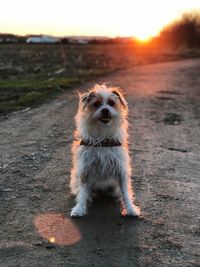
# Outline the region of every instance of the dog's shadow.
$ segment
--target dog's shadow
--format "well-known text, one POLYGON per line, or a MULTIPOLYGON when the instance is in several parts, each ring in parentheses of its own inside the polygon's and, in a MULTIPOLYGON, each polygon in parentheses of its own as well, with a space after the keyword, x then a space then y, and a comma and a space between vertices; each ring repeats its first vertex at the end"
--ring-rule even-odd
POLYGON ((112 234, 113 230, 118 232, 130 226, 131 228, 136 225, 139 219, 135 217, 125 216, 122 215, 122 208, 121 204, 119 200, 102 192, 98 192, 97 196, 93 197, 93 201, 89 204, 88 208, 88 212, 86 216, 74 218, 73 221, 80 230, 81 234, 83 235, 84 239, 91 238, 95 236, 99 236, 99 240, 108 235, 112 234))
MULTIPOLYGON (((84 251, 85 249, 89 250, 91 255, 96 255, 94 260, 98 260, 101 262, 93 266, 101 266, 103 257, 104 266, 118 266, 119 262, 124 257, 128 259, 129 255, 130 246, 134 247, 133 246, 138 243, 138 238, 137 231, 139 226, 140 220, 134 217, 122 216, 121 211, 121 205, 119 201, 112 197, 105 195, 100 194, 94 198, 92 203, 88 209, 88 213, 85 217, 73 219, 74 224, 76 225, 80 232, 81 236, 81 240, 73 245, 73 250, 78 253, 82 252, 80 256, 84 257, 84 251), (123 251, 123 255, 121 255, 121 251, 123 251)), ((135 261, 138 256, 136 251, 131 250, 131 257, 134 257, 135 261)), ((90 266, 90 261, 85 258, 85 266, 90 266)))
POLYGON ((119 200, 118 199, 108 195, 107 193, 102 192, 98 191, 98 194, 94 196, 91 203, 89 203, 88 208, 88 213, 87 217, 90 217, 90 219, 95 218, 96 218, 97 214, 100 217, 105 218, 105 217, 107 218, 115 216, 119 216, 121 208, 121 205, 119 200))

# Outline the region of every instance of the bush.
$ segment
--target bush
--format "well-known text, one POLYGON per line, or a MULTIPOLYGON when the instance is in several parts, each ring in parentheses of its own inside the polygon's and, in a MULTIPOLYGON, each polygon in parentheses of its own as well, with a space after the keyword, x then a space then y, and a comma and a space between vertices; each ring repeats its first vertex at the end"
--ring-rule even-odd
POLYGON ((191 48, 200 47, 200 13, 187 13, 183 15, 181 19, 174 22, 166 27, 165 28, 161 33, 160 37, 163 42, 172 44, 176 48, 180 47, 180 46, 184 45, 189 48, 191 48))

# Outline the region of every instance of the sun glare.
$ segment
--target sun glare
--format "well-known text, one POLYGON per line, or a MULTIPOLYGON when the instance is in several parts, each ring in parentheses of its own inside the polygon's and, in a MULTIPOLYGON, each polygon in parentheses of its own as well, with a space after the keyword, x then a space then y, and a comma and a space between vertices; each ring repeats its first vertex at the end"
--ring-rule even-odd
POLYGON ((9 0, 1 2, 1 14, 0 18, 1 32, 6 32, 18 34, 47 34, 59 36, 74 35, 112 36, 110 37, 121 36, 133 36, 142 41, 145 41, 154 36, 158 35, 164 26, 181 15, 184 11, 200 8, 200 0, 150 0, 142 0, 138 1, 132 0, 121 0, 117 1, 111 0, 103 0, 99 1, 87 0, 75 0, 71 1, 61 0, 42 0, 29 1, 25 0, 9 0))

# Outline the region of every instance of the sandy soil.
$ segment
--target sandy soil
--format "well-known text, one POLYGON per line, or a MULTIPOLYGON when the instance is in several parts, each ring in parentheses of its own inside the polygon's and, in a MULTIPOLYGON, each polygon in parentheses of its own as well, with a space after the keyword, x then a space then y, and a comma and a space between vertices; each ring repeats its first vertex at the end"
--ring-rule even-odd
MULTIPOLYGON (((80 219, 72 219, 68 216, 73 205, 73 200, 69 192, 69 176, 71 163, 70 148, 73 137, 74 123, 74 117, 77 107, 77 98, 75 90, 71 90, 54 101, 43 105, 38 108, 9 115, 8 119, 0 121, 0 135, 1 139, 0 154, 0 197, 1 201, 0 212, 0 266, 12 267, 23 266, 76 266, 80 267, 99 266, 154 266, 200 266, 200 229, 199 225, 200 189, 199 179, 200 175, 200 155, 199 151, 200 141, 200 60, 186 60, 182 61, 136 67, 132 69, 121 71, 98 80, 122 87, 126 92, 130 110, 130 151, 134 168, 133 179, 137 204, 142 208, 142 216, 138 219, 122 217, 119 211, 119 205, 111 199, 102 197, 95 200, 87 217, 80 219)), ((93 83, 84 86, 83 90, 93 83)))

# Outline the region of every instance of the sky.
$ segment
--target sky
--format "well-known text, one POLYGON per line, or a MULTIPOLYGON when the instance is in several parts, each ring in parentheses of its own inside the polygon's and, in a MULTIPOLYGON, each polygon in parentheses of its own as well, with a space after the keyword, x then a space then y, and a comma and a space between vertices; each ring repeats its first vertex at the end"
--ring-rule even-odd
POLYGON ((108 36, 112 37, 119 36, 133 36, 142 39, 148 38, 152 36, 156 36, 162 28, 173 20, 181 16, 182 13, 200 8, 200 0, 0 0, 0 33, 11 33, 23 35, 30 34, 45 34, 59 36, 77 35, 108 36))

